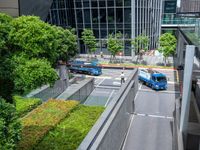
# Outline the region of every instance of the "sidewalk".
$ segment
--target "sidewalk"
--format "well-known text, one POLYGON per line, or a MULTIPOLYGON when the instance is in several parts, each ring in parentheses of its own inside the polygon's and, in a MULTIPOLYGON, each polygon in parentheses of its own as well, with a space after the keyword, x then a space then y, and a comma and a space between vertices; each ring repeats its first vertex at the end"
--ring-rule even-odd
MULTIPOLYGON (((142 61, 141 59, 141 64, 137 63, 140 60, 137 60, 137 56, 136 55, 133 59, 131 56, 116 56, 117 63, 115 64, 108 63, 110 62, 110 55, 104 55, 104 58, 101 58, 100 55, 96 55, 96 59, 98 60, 102 67, 109 68, 117 68, 115 69, 121 68, 119 69, 123 68, 130 69, 139 67, 148 68, 155 68, 174 69, 173 63, 174 63, 173 57, 169 57, 167 66, 164 66, 163 56, 152 56, 144 55, 142 61)), ((78 60, 87 61, 88 55, 86 54, 80 54, 80 57, 76 59, 78 60)))

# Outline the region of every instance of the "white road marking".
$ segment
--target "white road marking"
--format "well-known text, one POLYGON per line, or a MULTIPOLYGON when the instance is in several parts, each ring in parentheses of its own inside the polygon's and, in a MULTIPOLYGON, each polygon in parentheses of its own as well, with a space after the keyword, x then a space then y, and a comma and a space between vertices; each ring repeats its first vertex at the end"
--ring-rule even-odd
POLYGON ((139 113, 135 113, 135 115, 140 116, 146 117, 144 116, 149 117, 157 118, 168 119, 173 119, 173 117, 167 116, 155 115, 143 114, 139 113))
POLYGON ((131 118, 131 120, 129 126, 128 131, 125 138, 124 145, 123 143, 123 148, 121 149, 124 149, 126 141, 127 141, 129 133, 130 133, 131 126, 134 119, 134 114, 131 118))
POLYGON ((101 81, 100 81, 96 87, 97 87, 102 83, 104 83, 102 82, 106 79, 105 78, 101 81))
POLYGON ((142 84, 140 84, 139 89, 139 91, 142 87, 142 84))
POLYGON ((121 85, 121 83, 119 82, 113 82, 113 85, 121 85))
POLYGON ((94 76, 86 75, 86 77, 92 77, 98 79, 112 79, 112 77, 106 76, 94 76))
POLYGON ((175 94, 180 94, 180 91, 155 91, 148 89, 140 89, 140 91, 152 92, 165 93, 169 93, 172 94, 170 93, 175 94))
POLYGON ((107 106, 111 98, 115 91, 116 90, 112 90, 111 94, 109 96, 107 101, 105 105, 105 108, 107 106))

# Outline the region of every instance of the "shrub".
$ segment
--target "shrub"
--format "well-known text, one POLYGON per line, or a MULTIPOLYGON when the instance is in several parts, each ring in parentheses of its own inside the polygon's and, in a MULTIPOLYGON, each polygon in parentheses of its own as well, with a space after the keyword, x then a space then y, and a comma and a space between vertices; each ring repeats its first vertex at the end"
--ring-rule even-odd
POLYGON ((104 109, 103 107, 89 106, 80 105, 80 106, 75 109, 70 113, 68 117, 63 120, 54 130, 50 131, 46 137, 33 149, 37 150, 75 150, 80 144, 89 131, 92 127, 103 111, 104 109))
POLYGON ((14 96, 13 98, 16 106, 16 110, 19 117, 25 116, 24 115, 32 110, 42 103, 41 99, 35 98, 24 98, 20 96, 14 96))
POLYGON ((53 100, 50 100, 38 107, 31 112, 21 120, 23 128, 22 129, 22 139, 19 143, 17 149, 22 150, 28 149, 32 149, 44 136, 51 129, 57 124, 64 118, 65 118, 68 112, 78 104, 78 102, 76 101, 53 100))
POLYGON ((3 150, 10 150, 15 149, 16 145, 15 147, 16 143, 20 140, 20 135, 21 127, 20 123, 17 119, 16 111, 14 105, 4 102, 6 101, 0 98, 0 149, 3 150))

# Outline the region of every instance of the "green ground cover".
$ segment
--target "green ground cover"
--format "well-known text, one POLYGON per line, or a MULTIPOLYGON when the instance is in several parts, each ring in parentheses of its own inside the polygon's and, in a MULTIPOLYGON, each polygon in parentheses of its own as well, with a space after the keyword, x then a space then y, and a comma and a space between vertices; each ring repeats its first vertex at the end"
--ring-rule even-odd
POLYGON ((100 62, 100 65, 107 65, 119 67, 136 67, 137 69, 137 67, 152 68, 156 68, 171 69, 175 67, 171 66, 163 66, 149 65, 140 64, 126 63, 114 63, 104 62, 100 62))
POLYGON ((71 110, 76 106, 78 105, 78 102, 76 101, 53 100, 49 100, 38 107, 32 111, 27 115, 21 119, 22 127, 22 138, 18 144, 17 147, 18 150, 29 150, 34 148, 43 137, 63 119, 66 117, 70 110, 71 110))
POLYGON ((48 133, 44 138, 34 149, 37 150, 76 150, 84 138, 90 130, 103 111, 104 109, 103 107, 89 106, 80 105, 77 107, 71 112, 69 114, 61 123, 56 126, 56 128, 48 133))
POLYGON ((25 115, 32 110, 42 103, 41 99, 35 98, 24 98, 20 96, 14 96, 13 98, 15 103, 18 116, 21 117, 25 115))

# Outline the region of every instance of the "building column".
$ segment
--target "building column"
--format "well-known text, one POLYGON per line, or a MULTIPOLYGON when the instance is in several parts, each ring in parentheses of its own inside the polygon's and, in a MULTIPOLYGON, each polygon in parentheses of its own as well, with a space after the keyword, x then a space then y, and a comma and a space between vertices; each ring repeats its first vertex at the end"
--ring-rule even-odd
POLYGON ((192 74, 194 58, 195 46, 193 45, 187 45, 186 48, 186 52, 185 63, 184 72, 183 89, 182 103, 181 110, 180 126, 180 130, 183 134, 185 138, 186 139, 188 124, 189 115, 190 105, 191 90, 192 78, 192 74))
MULTIPOLYGON (((135 6, 136 8, 135 4, 135 0, 131 0, 131 17, 132 15, 131 20, 131 39, 132 41, 135 37, 135 6)), ((134 59, 135 55, 135 50, 133 45, 131 43, 131 51, 132 61, 134 59)))

